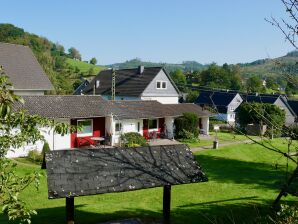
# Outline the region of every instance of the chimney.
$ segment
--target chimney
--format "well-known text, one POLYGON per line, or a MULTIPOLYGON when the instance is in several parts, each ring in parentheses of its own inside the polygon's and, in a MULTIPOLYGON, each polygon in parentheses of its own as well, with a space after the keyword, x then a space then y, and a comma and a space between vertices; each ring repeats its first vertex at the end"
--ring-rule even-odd
POLYGON ((144 71, 144 66, 139 66, 138 69, 138 74, 140 74, 141 75, 144 71))

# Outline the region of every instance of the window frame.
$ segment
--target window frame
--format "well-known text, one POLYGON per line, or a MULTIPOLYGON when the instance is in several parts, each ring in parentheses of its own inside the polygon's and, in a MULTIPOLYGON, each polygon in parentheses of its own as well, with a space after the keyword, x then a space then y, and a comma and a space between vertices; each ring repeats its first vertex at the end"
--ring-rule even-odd
POLYGON ((123 131, 123 127, 121 122, 116 122, 115 125, 114 129, 115 127, 115 134, 118 134, 122 132, 123 131), (119 125, 120 128, 117 132, 117 125, 119 125))
POLYGON ((93 119, 81 119, 77 120, 77 126, 79 126, 79 122, 82 122, 91 121, 91 132, 85 133, 79 133, 79 131, 77 131, 77 137, 89 137, 93 136, 93 119))
POLYGON ((160 80, 156 80, 156 89, 167 89, 167 81, 160 80), (160 85, 160 87, 158 87, 158 82, 160 85), (163 84, 165 84, 165 87, 163 87, 163 84))
POLYGON ((148 119, 148 130, 151 131, 158 131, 159 127, 159 119, 155 118, 157 119, 148 119), (156 120, 156 128, 150 128, 150 121, 153 121, 151 120, 156 120))

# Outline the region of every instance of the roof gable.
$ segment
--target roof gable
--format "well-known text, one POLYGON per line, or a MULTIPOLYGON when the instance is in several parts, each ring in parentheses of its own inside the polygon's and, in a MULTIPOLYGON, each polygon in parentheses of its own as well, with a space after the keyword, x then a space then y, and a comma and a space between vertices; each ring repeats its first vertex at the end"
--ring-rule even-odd
POLYGON ((297 117, 298 115, 298 101, 293 100, 289 100, 288 103, 294 112, 297 117))
POLYGON ((38 62, 30 48, 26 46, 4 43, 0 43, 0 64, 9 78, 10 82, 13 84, 13 88, 17 90, 52 90, 54 89, 49 79, 38 62))
MULTIPOLYGON (((141 95, 149 84, 162 69, 162 67, 145 67, 143 73, 139 74, 139 68, 129 69, 121 69, 115 71, 116 75, 116 95, 119 96, 140 97, 141 95)), ((96 88, 95 93, 101 95, 111 95, 112 79, 112 70, 104 70, 99 73, 90 83, 84 90, 84 94, 92 94, 94 85, 97 79, 101 82, 99 88, 96 88)))
POLYGON ((237 95, 240 96, 238 93, 234 92, 229 92, 211 91, 201 91, 198 97, 195 102, 196 104, 201 105, 205 105, 214 108, 216 108, 217 112, 221 113, 225 113, 227 112, 227 108, 232 101, 234 100, 237 95))
POLYGON ((171 78, 164 69, 161 69, 158 73, 152 80, 144 90, 142 94, 142 96, 146 97, 155 96, 179 96, 179 91, 175 84, 171 78), (166 89, 157 89, 156 86, 156 82, 159 81, 165 81, 167 84, 166 89))

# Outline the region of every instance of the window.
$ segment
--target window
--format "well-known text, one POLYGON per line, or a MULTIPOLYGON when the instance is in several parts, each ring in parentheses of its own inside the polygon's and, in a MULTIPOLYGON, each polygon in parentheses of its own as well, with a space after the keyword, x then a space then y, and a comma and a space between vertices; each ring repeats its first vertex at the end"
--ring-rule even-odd
POLYGON ((158 128, 158 124, 157 119, 152 119, 148 121, 148 128, 151 129, 157 129, 158 128))
POLYGON ((80 130, 78 130, 77 135, 78 137, 93 136, 93 120, 91 119, 88 119, 84 120, 79 120, 78 119, 77 124, 80 128, 80 130))
POLYGON ((236 109, 234 107, 230 107, 230 111, 234 111, 236 109))
POLYGON ((165 81, 156 81, 156 88, 159 89, 166 89, 167 87, 167 82, 165 81))
POLYGON ((159 89, 161 88, 161 83, 162 82, 158 81, 157 82, 156 88, 159 89))
POLYGON ((120 123, 116 123, 115 126, 115 132, 121 132, 122 130, 122 124, 120 123))
POLYGON ((137 125, 137 131, 140 132, 140 122, 138 122, 137 125))

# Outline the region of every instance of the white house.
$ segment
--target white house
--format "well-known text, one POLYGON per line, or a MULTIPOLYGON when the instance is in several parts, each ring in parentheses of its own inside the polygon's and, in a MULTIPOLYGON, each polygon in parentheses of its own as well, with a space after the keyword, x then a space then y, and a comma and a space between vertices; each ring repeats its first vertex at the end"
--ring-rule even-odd
POLYGON ((200 95, 198 97, 195 102, 196 104, 204 107, 205 106, 212 108, 213 108, 216 115, 215 117, 216 119, 225 121, 233 126, 235 123, 236 114, 235 111, 240 104, 241 104, 243 100, 239 93, 231 91, 200 91, 200 95))
MULTIPOLYGON (((120 144, 120 135, 129 132, 138 132, 147 139, 154 138, 173 138, 174 132, 174 120, 185 112, 192 112, 197 114, 200 118, 199 128, 203 130, 207 135, 209 130, 209 118, 212 114, 210 111, 206 110, 195 104, 162 104, 156 101, 107 101, 100 96, 78 95, 62 96, 23 96, 25 104, 17 103, 14 106, 14 110, 24 109, 30 114, 35 114, 69 124, 82 126, 82 130, 62 136, 47 128, 41 129, 52 150, 56 150, 86 146, 94 143, 93 137, 104 137, 110 145, 114 146, 120 144)), ((32 145, 28 145, 10 152, 7 156, 11 157, 26 156, 29 150, 35 149, 41 150, 42 142, 32 145)))
MULTIPOLYGON (((172 79, 162 67, 149 67, 139 66, 138 68, 130 69, 120 69, 115 71, 115 90, 116 100, 155 100, 161 103, 166 104, 177 104, 179 99, 179 91, 172 79)), ((107 99, 111 99, 112 77, 112 70, 104 70, 99 73, 90 83, 87 87, 83 89, 83 94, 96 95, 100 95, 107 99)))

